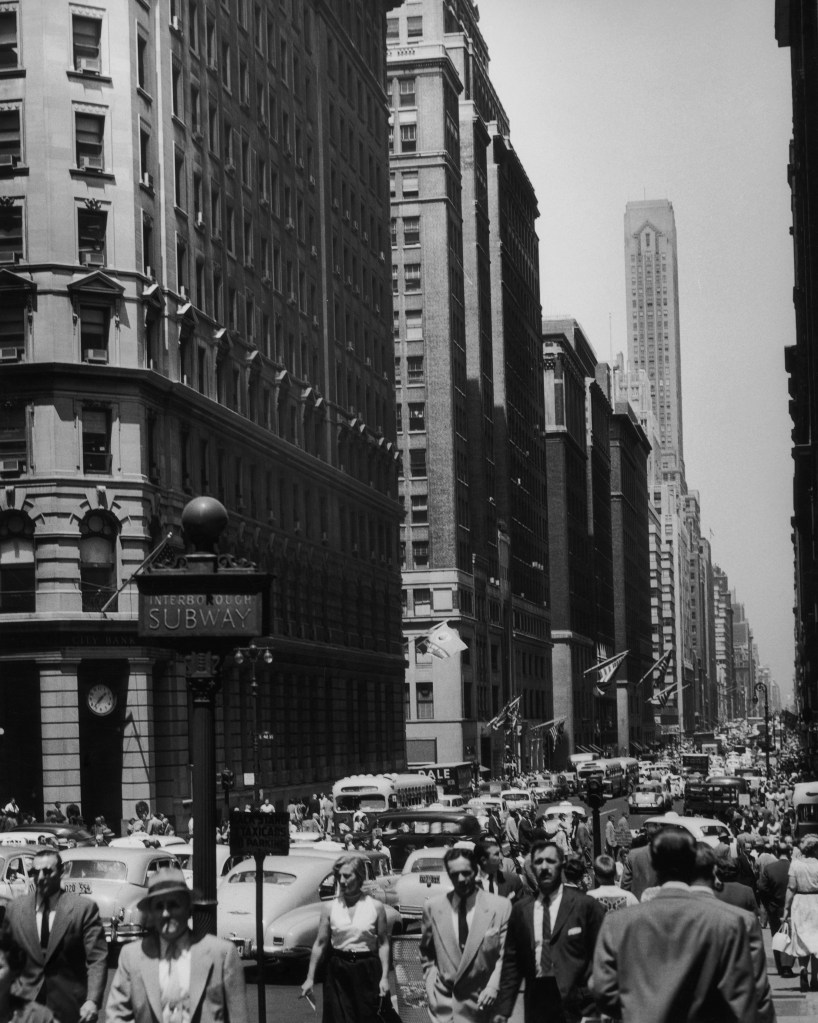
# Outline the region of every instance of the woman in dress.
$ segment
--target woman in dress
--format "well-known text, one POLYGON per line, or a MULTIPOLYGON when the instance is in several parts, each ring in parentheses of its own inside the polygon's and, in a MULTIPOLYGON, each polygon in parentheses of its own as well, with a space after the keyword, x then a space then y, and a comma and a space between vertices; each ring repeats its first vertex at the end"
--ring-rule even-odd
POLYGON ((9 932, 2 932, 0 936, 0 1023, 56 1023, 55 1017, 45 1005, 25 1000, 11 994, 12 985, 22 972, 28 955, 14 940, 9 932))
POLYGON ((308 996, 313 988, 316 970, 324 955, 329 954, 323 989, 323 1023, 379 1023, 378 1011, 381 998, 389 995, 390 946, 384 904, 363 892, 363 884, 366 877, 366 862, 364 856, 346 852, 335 861, 334 870, 341 893, 323 906, 317 937, 312 950, 307 976, 302 988, 302 996, 308 996))
POLYGON ((798 955, 800 966, 800 991, 818 991, 818 834, 807 834, 800 842, 801 857, 791 861, 782 922, 789 922, 792 942, 792 954, 798 955), (811 965, 811 981, 808 977, 808 969, 811 965))

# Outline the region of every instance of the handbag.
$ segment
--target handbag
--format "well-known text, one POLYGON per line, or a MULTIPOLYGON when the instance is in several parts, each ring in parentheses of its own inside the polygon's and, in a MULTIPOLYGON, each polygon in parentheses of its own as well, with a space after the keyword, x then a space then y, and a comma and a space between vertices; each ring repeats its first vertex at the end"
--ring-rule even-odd
POLYGON ((772 938, 772 949, 781 953, 787 953, 791 945, 791 936, 789 923, 783 922, 776 933, 772 938))
POLYGON ((391 996, 383 994, 380 998, 377 1014, 378 1019, 385 1023, 402 1023, 401 1018, 394 1008, 391 996))

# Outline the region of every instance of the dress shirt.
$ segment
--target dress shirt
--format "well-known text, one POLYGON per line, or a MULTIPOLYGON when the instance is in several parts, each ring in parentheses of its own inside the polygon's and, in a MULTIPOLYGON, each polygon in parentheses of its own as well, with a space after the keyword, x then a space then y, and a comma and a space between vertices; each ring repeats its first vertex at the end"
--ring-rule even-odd
MULTIPOLYGON (((454 934, 457 935, 459 926, 459 917, 460 897, 453 893, 451 902, 452 908, 452 919, 454 934)), ((475 911, 476 896, 473 892, 467 899, 467 905, 466 920, 470 931, 472 925, 475 911)))
POLYGON ((478 876, 477 881, 478 886, 490 894, 498 894, 498 881, 494 879, 491 875, 485 872, 481 871, 478 876))
POLYGON ((160 939, 159 982, 163 1013, 163 1023, 190 1023, 190 987, 191 945, 189 933, 185 933, 172 943, 160 939))
MULTIPOLYGON (((541 893, 534 902, 533 911, 533 925, 535 944, 534 952, 536 967, 536 977, 542 977, 542 940, 544 901, 545 897, 541 893)), ((562 884, 550 895, 548 906, 550 930, 553 933, 562 897, 564 886, 562 884)))

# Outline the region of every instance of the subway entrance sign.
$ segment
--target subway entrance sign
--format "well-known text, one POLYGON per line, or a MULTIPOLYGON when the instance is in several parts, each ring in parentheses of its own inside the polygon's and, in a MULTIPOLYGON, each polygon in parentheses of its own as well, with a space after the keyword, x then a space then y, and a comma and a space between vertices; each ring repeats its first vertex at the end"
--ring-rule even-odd
MULTIPOLYGON (((144 638, 188 638, 192 636, 229 637, 238 644, 243 636, 252 638, 263 634, 262 593, 224 593, 225 579, 219 575, 218 580, 219 592, 189 592, 181 593, 141 592, 139 606, 139 632, 144 638)), ((184 584, 190 589, 191 580, 187 579, 184 584)))
POLYGON ((231 855, 253 856, 262 858, 267 855, 287 855, 289 851, 289 814, 282 812, 267 813, 259 811, 245 812, 233 810, 230 816, 230 845, 231 855))

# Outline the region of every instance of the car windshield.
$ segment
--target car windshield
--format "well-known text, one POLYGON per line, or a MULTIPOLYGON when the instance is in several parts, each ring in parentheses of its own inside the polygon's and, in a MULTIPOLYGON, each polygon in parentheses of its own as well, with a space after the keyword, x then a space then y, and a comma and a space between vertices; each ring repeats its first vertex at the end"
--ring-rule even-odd
POLYGON ((424 871, 444 871, 443 859, 438 857, 436 858, 420 858, 415 860, 411 867, 411 873, 417 873, 424 871))
POLYGON ((77 878, 114 881, 122 881, 127 879, 127 867, 125 862, 116 860, 72 859, 64 863, 63 878, 77 878))
MULTIPOLYGON (((263 870, 263 883, 284 886, 290 885, 296 880, 296 876, 291 874, 273 870, 263 870)), ((255 883, 256 879, 256 870, 249 870, 237 873, 229 878, 229 884, 244 883, 255 883)))
POLYGON ((702 837, 717 837, 723 834, 727 835, 728 833, 727 829, 722 826, 716 825, 701 825, 702 837))

